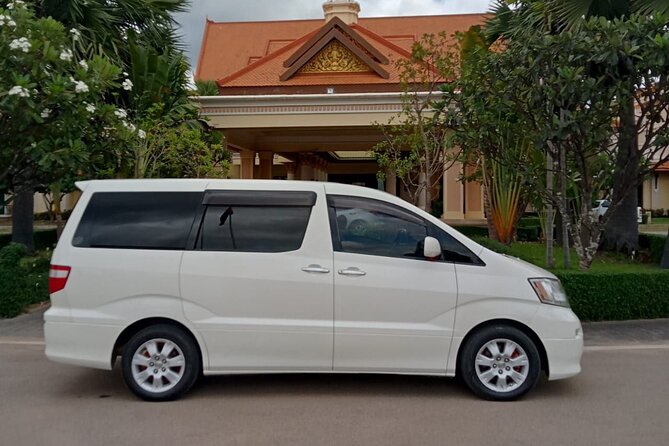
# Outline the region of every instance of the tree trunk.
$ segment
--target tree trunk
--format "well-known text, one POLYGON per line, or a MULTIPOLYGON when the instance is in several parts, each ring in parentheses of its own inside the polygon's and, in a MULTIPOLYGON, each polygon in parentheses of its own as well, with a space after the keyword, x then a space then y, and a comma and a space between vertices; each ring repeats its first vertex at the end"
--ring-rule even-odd
POLYGON ((33 226, 34 218, 34 192, 32 187, 17 187, 13 200, 12 225, 12 242, 24 244, 28 248, 28 252, 31 253, 34 251, 33 226))
MULTIPOLYGON (((567 176, 566 169, 567 171, 566 149, 562 144, 560 147, 560 199, 562 202, 561 206, 565 209, 568 209, 567 194, 567 176)), ((565 221, 565 216, 562 216, 561 227, 562 228, 561 235, 563 251, 563 267, 568 270, 571 266, 570 255, 569 232, 569 226, 570 221, 565 221)))
MULTIPOLYGON (((483 188, 484 196, 484 211, 486 219, 488 230, 488 238, 492 240, 499 241, 499 237, 496 230, 495 226, 493 222, 492 215, 489 198, 488 190, 487 186, 483 188)), ((484 169, 483 175, 487 175, 484 169)), ((486 180, 487 183, 489 180, 486 180)))
POLYGON ((634 103, 632 98, 626 105, 621 113, 620 122, 620 140, 617 151, 615 180, 611 202, 619 204, 609 216, 600 245, 605 250, 630 254, 638 249, 637 196, 636 188, 630 186, 636 183, 639 175, 640 154, 638 148, 634 103))
MULTIPOLYGON (((546 211, 547 213, 547 221, 545 238, 546 246, 546 268, 552 268, 555 266, 554 259, 554 252, 553 248, 554 240, 554 229, 553 225, 554 221, 554 214, 555 210, 553 204, 549 201, 546 211)), ((549 149, 546 155, 546 191, 549 196, 553 195, 553 158, 549 149)))

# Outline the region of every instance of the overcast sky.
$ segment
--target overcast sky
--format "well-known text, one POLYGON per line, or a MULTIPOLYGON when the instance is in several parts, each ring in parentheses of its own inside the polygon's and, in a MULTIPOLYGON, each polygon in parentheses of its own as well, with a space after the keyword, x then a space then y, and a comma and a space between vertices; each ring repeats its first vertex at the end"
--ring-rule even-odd
MULTIPOLYGON (((250 21, 323 18, 322 5, 325 0, 191 0, 192 4, 190 11, 184 14, 179 14, 176 18, 180 25, 187 53, 192 66, 196 64, 206 18, 216 21, 250 21)), ((469 13, 476 13, 487 12, 491 0, 358 0, 361 6, 361 17, 417 15, 469 13)))

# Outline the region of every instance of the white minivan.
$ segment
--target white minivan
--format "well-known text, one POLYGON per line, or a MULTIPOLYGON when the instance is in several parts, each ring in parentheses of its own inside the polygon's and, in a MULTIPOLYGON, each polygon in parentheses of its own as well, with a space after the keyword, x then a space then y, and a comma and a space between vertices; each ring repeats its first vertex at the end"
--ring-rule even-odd
POLYGON ((495 400, 512 400, 533 389, 543 370, 551 381, 579 374, 583 342, 581 324, 570 308, 560 283, 553 274, 523 261, 492 252, 467 238, 438 219, 396 197, 376 190, 341 184, 295 181, 166 179, 162 180, 104 180, 77 183, 83 192, 53 254, 50 276, 51 307, 45 314, 46 356, 55 361, 110 370, 120 356, 123 378, 132 392, 147 400, 177 399, 191 388, 200 375, 299 372, 387 373, 459 376, 477 396, 495 400))

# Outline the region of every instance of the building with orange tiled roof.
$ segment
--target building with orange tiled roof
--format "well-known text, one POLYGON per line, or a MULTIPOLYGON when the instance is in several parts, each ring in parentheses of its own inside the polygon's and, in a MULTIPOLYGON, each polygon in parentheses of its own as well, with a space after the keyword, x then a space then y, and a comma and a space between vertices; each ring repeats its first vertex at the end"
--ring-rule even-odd
MULTIPOLYGON (((209 119, 210 125, 224 132, 228 146, 237 153, 231 176, 242 178, 276 178, 333 181, 383 188, 388 192, 405 197, 406 192, 394 176, 389 175, 384 185, 376 179, 378 166, 369 152, 383 138, 375 123, 386 123, 401 111, 401 87, 396 61, 410 57, 412 45, 424 35, 445 32, 449 35, 483 23, 486 15, 478 14, 369 18, 359 18, 360 4, 351 0, 330 0, 323 3, 324 19, 256 22, 207 22, 195 75, 196 79, 216 81, 220 95, 199 98, 202 114, 209 119)), ((482 189, 478 183, 460 183, 463 166, 455 164, 444 176, 441 191, 444 207, 443 218, 450 220, 483 219, 482 189)))

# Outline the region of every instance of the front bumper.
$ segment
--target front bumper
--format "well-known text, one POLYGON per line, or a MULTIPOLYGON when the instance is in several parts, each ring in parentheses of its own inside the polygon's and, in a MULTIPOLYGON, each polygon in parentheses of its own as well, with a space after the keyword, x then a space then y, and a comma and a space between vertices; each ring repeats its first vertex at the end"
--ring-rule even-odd
POLYGON ((580 321, 570 308, 541 304, 532 322, 532 326, 544 345, 548 362, 548 380, 555 380, 567 378, 577 375, 581 370, 581 358, 583 350, 583 331, 580 321))

